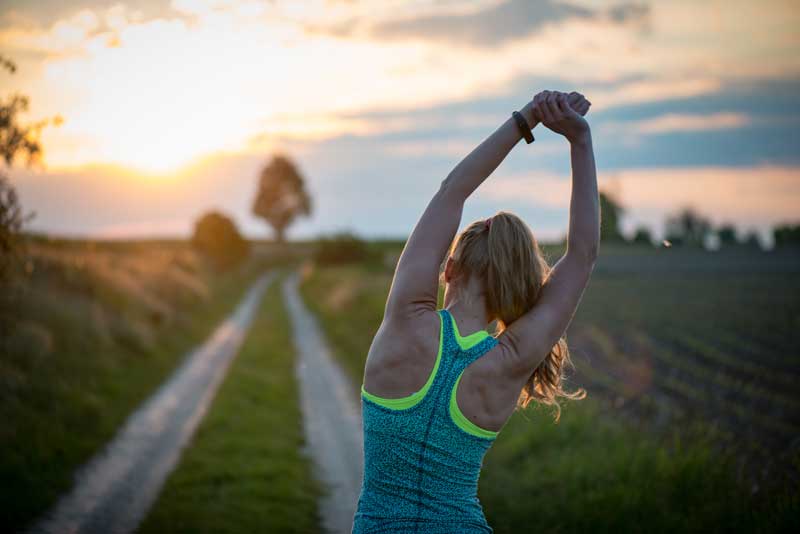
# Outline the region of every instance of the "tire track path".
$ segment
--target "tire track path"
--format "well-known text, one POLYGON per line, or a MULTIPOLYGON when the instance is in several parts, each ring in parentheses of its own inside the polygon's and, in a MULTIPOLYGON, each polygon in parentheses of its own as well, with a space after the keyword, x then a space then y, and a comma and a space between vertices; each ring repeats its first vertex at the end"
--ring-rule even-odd
POLYGON ((232 315, 221 324, 204 344, 187 354, 182 364, 160 388, 132 414, 105 448, 77 471, 74 487, 29 531, 37 533, 130 533, 137 527, 155 500, 167 476, 177 464, 181 454, 206 412, 231 362, 237 353, 254 318, 264 294, 277 273, 270 272, 261 276, 251 287, 232 315))
POLYGON ((360 407, 354 399, 353 386, 336 361, 315 318, 306 308, 299 294, 299 274, 295 272, 286 278, 283 286, 284 298, 292 325, 293 340, 297 351, 297 356, 295 368, 300 388, 301 408, 308 453, 312 458, 317 477, 328 488, 319 505, 324 527, 328 532, 350 534, 352 528, 363 475, 363 439, 360 407))

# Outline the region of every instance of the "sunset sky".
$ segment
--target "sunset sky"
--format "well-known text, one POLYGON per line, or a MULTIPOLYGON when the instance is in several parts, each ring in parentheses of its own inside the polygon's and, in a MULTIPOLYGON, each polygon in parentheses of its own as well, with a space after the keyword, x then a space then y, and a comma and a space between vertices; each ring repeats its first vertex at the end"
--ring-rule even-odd
MULTIPOLYGON (((249 213, 259 168, 278 150, 297 161, 313 198, 314 216, 300 220, 287 232, 291 239, 348 229, 365 236, 406 236, 438 185, 460 158, 541 89, 582 92, 594 103, 588 117, 592 127, 600 187, 614 192, 626 207, 625 231, 643 223, 659 238, 665 215, 689 204, 718 224, 729 221, 743 231, 756 229, 767 243, 773 224, 800 220, 800 2, 684 1, 621 2, 533 0, 479 1, 326 1, 292 2, 156 0, 122 3, 111 1, 4 0, 0 6, 0 53, 18 64, 14 76, 2 72, 1 98, 19 90, 32 98, 28 122, 59 114, 65 122, 44 132, 45 164, 42 168, 15 167, 10 174, 26 208, 37 213, 29 228, 64 235, 117 237, 189 234, 193 220, 206 209, 223 209, 250 237, 268 236, 268 228, 249 213)), ((522 215, 543 241, 566 233, 570 170, 567 142, 540 126, 533 145, 520 144, 467 204, 463 224, 505 208, 522 215)))

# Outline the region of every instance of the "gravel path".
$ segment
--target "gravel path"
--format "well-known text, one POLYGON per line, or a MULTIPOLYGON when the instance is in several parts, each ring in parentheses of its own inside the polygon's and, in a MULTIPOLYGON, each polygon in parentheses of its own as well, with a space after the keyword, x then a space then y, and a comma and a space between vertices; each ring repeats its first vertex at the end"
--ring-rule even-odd
POLYGON ((351 533, 363 472, 363 441, 360 406, 356 403, 353 386, 334 359, 321 330, 314 317, 304 306, 298 290, 299 277, 296 272, 287 278, 283 286, 284 296, 292 325, 294 343, 297 350, 296 371, 300 387, 301 403, 308 453, 312 458, 317 477, 323 482, 329 491, 319 504, 324 528, 331 533, 351 533))
POLYGON ((182 364, 162 386, 132 414, 107 446, 78 471, 74 486, 30 531, 38 533, 97 533, 110 534, 131 532, 137 527, 155 500, 167 476, 175 466, 184 447, 189 441, 215 395, 217 388, 238 351, 266 290, 276 274, 272 272, 264 275, 253 285, 234 313, 222 323, 205 343, 187 355, 182 364))

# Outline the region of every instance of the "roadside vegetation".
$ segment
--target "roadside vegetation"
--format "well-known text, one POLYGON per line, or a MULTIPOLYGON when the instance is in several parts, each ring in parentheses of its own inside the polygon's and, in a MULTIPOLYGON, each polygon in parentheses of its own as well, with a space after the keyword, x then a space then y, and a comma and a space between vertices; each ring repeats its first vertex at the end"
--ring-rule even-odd
POLYGON ((316 502, 322 491, 312 475, 310 460, 302 453, 304 440, 297 385, 294 373, 294 349, 290 336, 290 324, 282 299, 281 276, 272 282, 240 353, 235 359, 208 412, 145 521, 139 529, 140 533, 187 532, 241 533, 253 532, 309 533, 321 531, 316 502))
POLYGON ((253 260, 227 273, 219 274, 185 242, 93 242, 27 237, 20 270, 4 282, 0 299, 0 430, 0 498, 3 504, 0 520, 5 530, 16 531, 40 514, 71 486, 73 472, 114 435, 129 413, 161 383, 190 348, 201 342, 219 321, 230 312, 263 267, 263 260, 253 260))

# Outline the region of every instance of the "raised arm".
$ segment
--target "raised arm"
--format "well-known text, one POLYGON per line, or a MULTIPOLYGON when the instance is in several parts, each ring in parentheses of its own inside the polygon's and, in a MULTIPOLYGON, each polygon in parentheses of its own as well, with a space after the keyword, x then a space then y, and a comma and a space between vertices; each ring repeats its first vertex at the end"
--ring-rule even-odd
POLYGON ((539 94, 534 101, 534 114, 550 129, 565 136, 570 143, 572 179, 567 250, 551 271, 542 289, 536 305, 506 329, 500 341, 509 345, 515 358, 516 370, 527 378, 548 354, 566 331, 572 319, 587 285, 599 251, 600 229, 599 199, 591 133, 588 123, 564 101, 552 96, 543 96, 539 94))
MULTIPOLYGON (((385 312, 385 317, 411 317, 422 311, 437 309, 440 267, 460 225, 464 202, 493 172, 522 138, 521 134, 513 118, 509 118, 459 163, 442 182, 415 226, 402 252, 398 262, 387 301, 385 312)), ((533 114, 535 104, 531 101, 520 110, 531 127, 539 123, 539 119, 533 114)), ((577 93, 571 93, 569 99, 576 102, 583 97, 577 93)))

